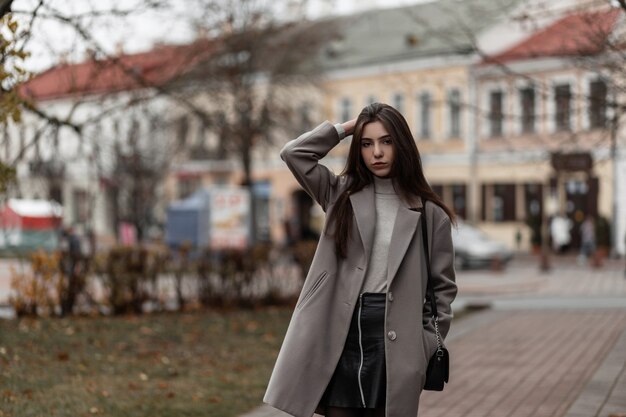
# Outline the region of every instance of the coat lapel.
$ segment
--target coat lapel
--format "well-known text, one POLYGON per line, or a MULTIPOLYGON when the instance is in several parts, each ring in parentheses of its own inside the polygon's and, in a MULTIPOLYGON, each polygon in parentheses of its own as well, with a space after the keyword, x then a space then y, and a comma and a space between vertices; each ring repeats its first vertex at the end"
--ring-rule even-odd
POLYGON ((387 288, 389 288, 398 270, 417 228, 422 213, 416 210, 422 207, 421 201, 416 208, 409 208, 401 204, 398 210, 390 242, 388 260, 388 279, 387 288))
POLYGON ((373 185, 367 185, 362 190, 350 195, 350 200, 352 205, 358 228, 359 233, 361 238, 366 259, 369 259, 373 243, 376 219, 374 193, 374 189, 373 185))

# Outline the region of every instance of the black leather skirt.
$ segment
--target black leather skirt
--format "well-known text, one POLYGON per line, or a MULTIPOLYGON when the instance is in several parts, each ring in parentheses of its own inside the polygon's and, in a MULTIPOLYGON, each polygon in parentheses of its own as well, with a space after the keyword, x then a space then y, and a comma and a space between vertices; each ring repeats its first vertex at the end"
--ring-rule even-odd
POLYGON ((386 386, 386 376, 384 334, 385 308, 386 293, 365 293, 360 296, 352 318, 348 335, 339 362, 322 398, 321 405, 325 407, 377 408, 385 406, 386 386))

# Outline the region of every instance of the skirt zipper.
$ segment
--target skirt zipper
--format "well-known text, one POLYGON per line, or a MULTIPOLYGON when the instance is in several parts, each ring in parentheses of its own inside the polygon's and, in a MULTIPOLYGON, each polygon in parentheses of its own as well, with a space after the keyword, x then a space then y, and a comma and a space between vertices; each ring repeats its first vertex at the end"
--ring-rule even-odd
POLYGON ((363 408, 366 408, 366 406, 363 389, 361 378, 361 374, 364 361, 364 355, 362 343, 361 317, 362 306, 362 302, 363 294, 361 293, 359 297, 358 325, 359 338, 360 358, 360 363, 358 373, 358 382, 361 398, 363 408))

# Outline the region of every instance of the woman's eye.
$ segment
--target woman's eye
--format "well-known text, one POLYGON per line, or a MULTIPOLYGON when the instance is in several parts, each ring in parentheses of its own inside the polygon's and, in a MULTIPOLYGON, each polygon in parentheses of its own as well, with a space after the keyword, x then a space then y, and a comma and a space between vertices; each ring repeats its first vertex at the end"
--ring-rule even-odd
POLYGON ((364 147, 369 147, 370 145, 370 143, 368 142, 363 142, 361 146, 364 147))
POLYGON ((392 144, 392 140, 391 139, 387 139, 382 142, 387 145, 388 145, 392 144))

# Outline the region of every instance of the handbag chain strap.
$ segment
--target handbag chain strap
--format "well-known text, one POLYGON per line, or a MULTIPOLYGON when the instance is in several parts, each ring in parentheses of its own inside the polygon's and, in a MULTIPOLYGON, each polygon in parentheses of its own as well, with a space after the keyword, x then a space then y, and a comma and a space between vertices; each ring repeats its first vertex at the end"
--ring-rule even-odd
POLYGON ((433 286, 430 262, 430 254, 428 242, 427 224, 426 219, 425 208, 420 209, 421 215, 421 219, 423 243, 428 278, 427 283, 427 296, 429 299, 434 320, 434 324, 437 344, 437 355, 443 355, 441 337, 439 329, 437 305, 436 302, 436 298, 433 286))

